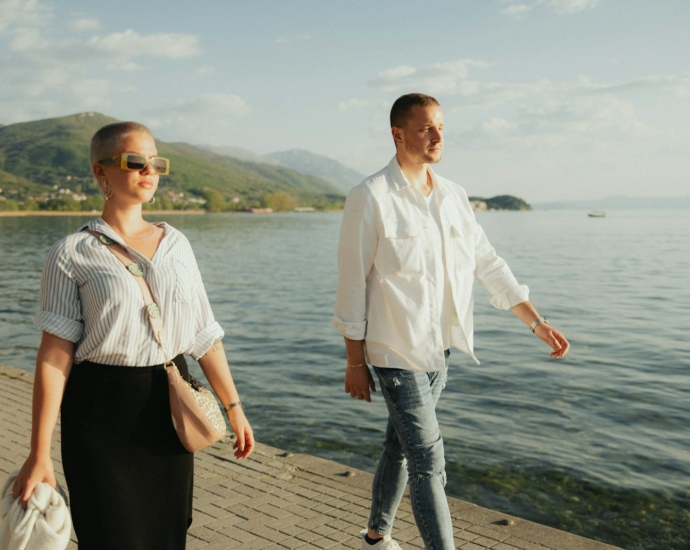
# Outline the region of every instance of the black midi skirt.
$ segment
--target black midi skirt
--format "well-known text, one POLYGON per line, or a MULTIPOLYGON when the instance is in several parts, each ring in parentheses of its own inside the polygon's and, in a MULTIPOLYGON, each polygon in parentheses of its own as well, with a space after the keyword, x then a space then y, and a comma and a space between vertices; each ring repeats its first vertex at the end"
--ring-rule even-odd
MULTIPOLYGON (((80 550, 183 550, 192 515, 193 471, 193 455, 182 446, 172 424, 169 400, 167 376, 162 365, 151 367, 123 367, 84 362, 73 366, 68 379, 61 407, 62 455, 64 471, 70 498, 70 507, 80 550)), ((187 377, 187 365, 180 355, 175 360, 182 375, 187 377)))

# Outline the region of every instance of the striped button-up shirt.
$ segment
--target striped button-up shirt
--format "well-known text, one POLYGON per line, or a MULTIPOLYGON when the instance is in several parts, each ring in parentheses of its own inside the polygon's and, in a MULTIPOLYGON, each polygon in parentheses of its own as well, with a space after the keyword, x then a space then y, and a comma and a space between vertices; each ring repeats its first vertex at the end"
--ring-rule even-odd
MULTIPOLYGON (((50 251, 43 272, 40 293, 40 308, 34 320, 35 325, 42 330, 75 343, 75 364, 86 360, 103 364, 127 366, 149 366, 164 363, 164 354, 154 337, 148 319, 141 290, 134 277, 108 248, 90 233, 81 230, 58 241, 50 251)), ((191 246, 183 234, 164 222, 156 224, 164 230, 164 235, 152 260, 129 248, 118 234, 99 217, 82 227, 102 233, 125 247, 142 268, 147 282, 160 309, 169 352, 173 356, 184 352, 196 359, 204 355, 216 339, 223 338, 224 332, 214 318, 191 246)))

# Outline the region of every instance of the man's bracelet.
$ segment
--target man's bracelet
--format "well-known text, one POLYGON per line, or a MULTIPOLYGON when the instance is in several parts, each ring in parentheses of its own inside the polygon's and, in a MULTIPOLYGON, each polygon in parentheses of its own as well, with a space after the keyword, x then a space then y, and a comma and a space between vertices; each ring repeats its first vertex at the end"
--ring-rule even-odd
POLYGON ((544 316, 540 316, 532 322, 529 326, 530 330, 534 333, 535 332, 535 328, 540 324, 544 323, 549 324, 549 322, 544 316))
POLYGON ((234 402, 224 406, 224 410, 227 412, 231 410, 232 408, 240 406, 238 407, 241 407, 242 406, 240 401, 235 401, 237 402, 234 402))
POLYGON ((365 367, 366 365, 366 363, 355 364, 355 365, 347 363, 347 368, 352 368, 365 367))

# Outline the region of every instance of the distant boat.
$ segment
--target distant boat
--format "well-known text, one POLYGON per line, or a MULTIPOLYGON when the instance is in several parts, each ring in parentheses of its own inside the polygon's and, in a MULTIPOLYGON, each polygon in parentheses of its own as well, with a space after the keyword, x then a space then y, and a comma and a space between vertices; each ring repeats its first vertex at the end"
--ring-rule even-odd
POLYGON ((589 217, 598 218, 602 218, 606 217, 606 216, 605 212, 601 211, 591 211, 593 212, 589 212, 588 215, 589 217))
POLYGON ((271 208, 252 208, 251 207, 250 212, 254 214, 269 214, 274 212, 271 208))

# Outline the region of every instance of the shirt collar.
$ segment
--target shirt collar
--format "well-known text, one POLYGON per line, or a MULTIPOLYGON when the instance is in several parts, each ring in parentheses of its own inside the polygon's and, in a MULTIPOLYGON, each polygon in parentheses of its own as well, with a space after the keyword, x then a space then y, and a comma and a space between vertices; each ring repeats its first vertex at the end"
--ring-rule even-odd
MULTIPOLYGON (((80 227, 79 231, 86 229, 100 233, 110 238, 119 244, 126 247, 128 247, 121 236, 117 233, 100 217, 97 218, 86 223, 80 227)), ((162 228, 165 234, 168 233, 167 229, 168 225, 164 222, 151 222, 155 225, 162 228)))
POLYGON ((389 164, 389 170, 392 176, 393 184, 396 190, 400 190, 406 187, 411 187, 400 166, 397 160, 397 156, 394 155, 389 164))
MULTIPOLYGON (((412 187, 403 172, 395 154, 389 163, 389 170, 392 176, 393 185, 398 191, 406 187, 412 187)), ((440 185, 440 178, 438 178, 430 165, 426 165, 433 182, 433 188, 438 191, 438 195, 443 196, 445 192, 442 185, 440 185)))

